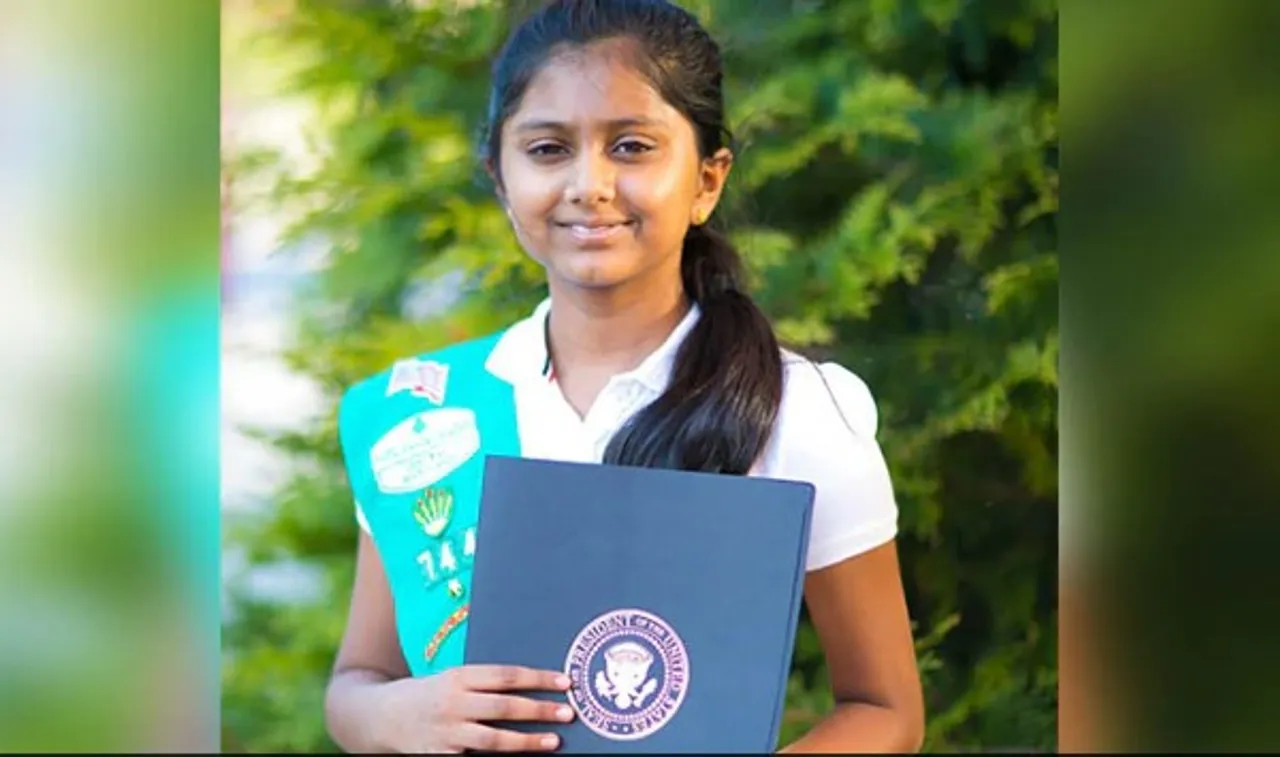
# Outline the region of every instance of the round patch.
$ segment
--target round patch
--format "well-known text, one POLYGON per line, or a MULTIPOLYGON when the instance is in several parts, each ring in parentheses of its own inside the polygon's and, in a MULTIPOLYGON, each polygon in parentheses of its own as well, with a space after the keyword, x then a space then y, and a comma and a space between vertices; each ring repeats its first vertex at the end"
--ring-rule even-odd
POLYGON ((572 682, 568 698, 582 722, 595 733, 612 740, 638 740, 651 735, 667 724, 683 702, 689 682, 689 659, 683 643, 672 627, 656 615, 637 609, 621 609, 601 615, 587 624, 572 642, 566 661, 566 672, 572 682))

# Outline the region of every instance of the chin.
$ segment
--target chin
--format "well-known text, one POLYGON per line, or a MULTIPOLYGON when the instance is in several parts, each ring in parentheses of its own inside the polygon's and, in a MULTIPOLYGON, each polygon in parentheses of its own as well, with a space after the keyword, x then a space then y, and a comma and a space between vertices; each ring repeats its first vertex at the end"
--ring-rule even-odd
POLYGON ((575 288, 598 291, 613 289, 630 281, 633 277, 609 274, 605 272, 585 272, 562 276, 562 280, 575 288))
POLYGON ((560 279, 573 286, 588 289, 607 289, 616 287, 636 278, 640 271, 638 267, 628 262, 607 259, 610 256, 602 256, 597 253, 593 258, 560 261, 554 268, 560 279))

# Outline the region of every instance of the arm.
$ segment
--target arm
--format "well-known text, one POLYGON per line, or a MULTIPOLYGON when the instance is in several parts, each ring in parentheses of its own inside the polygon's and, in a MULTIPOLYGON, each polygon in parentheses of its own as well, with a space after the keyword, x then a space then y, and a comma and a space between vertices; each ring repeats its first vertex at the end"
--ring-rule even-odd
POLYGON ((836 704, 835 710, 803 737, 782 749, 781 753, 864 753, 917 752, 922 746, 924 731, 924 705, 895 543, 891 542, 807 575, 805 587, 805 600, 825 654, 836 704))
POLYGON ((513 692, 551 691, 562 693, 569 687, 569 679, 558 671, 542 671, 516 666, 492 665, 462 666, 424 677, 412 678, 398 642, 394 606, 379 554, 367 533, 360 531, 356 575, 348 621, 325 698, 326 723, 331 737, 347 753, 396 753, 455 752, 467 750, 533 752, 555 750, 560 740, 552 733, 524 733, 485 725, 489 721, 569 722, 573 711, 563 702, 532 699, 513 692))
POLYGON ((373 753, 385 751, 370 726, 377 721, 370 709, 376 706, 375 691, 389 682, 408 677, 409 671, 398 644, 393 603, 381 560, 373 541, 365 531, 360 530, 354 584, 345 632, 339 648, 331 679, 326 691, 325 708, 326 723, 331 737, 345 751, 351 753, 373 753))

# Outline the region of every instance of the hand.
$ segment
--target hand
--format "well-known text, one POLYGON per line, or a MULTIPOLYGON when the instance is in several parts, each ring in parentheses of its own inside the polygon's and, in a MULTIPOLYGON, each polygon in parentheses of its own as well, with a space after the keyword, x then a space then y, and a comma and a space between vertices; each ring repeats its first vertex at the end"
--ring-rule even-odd
POLYGON ((562 673, 514 666, 474 665, 455 668, 424 678, 407 678, 384 684, 380 692, 376 741, 386 749, 398 753, 482 751, 554 751, 559 745, 559 737, 552 733, 524 733, 483 725, 480 721, 535 721, 565 723, 573 720, 573 711, 566 702, 553 702, 501 693, 511 691, 567 691, 570 680, 562 673))

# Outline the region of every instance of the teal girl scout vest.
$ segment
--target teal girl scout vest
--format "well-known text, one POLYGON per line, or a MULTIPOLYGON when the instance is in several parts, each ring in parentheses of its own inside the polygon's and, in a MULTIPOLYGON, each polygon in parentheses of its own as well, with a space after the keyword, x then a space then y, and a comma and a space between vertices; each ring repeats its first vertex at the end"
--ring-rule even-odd
POLYGON ((502 332, 404 361, 347 389, 339 408, 338 430, 350 486, 383 562, 394 600, 399 640, 412 675, 427 676, 462 664, 484 461, 487 455, 520 455, 513 386, 487 372, 485 363, 502 332))

